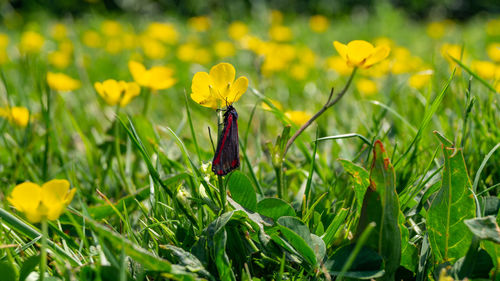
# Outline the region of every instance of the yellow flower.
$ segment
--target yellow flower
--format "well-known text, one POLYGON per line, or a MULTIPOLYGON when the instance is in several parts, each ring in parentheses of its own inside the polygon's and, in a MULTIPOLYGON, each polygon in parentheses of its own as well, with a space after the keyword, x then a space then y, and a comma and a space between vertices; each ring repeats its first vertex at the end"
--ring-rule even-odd
POLYGON ((146 31, 146 33, 149 37, 162 41, 162 42, 167 44, 172 45, 176 44, 178 41, 179 35, 174 25, 167 23, 154 22, 150 23, 146 31))
POLYGON ((163 66, 155 66, 147 70, 144 65, 138 62, 134 61, 129 61, 129 69, 135 81, 141 86, 147 87, 154 91, 166 89, 171 87, 178 81, 172 77, 174 72, 173 69, 163 66))
POLYGON ((69 54, 65 52, 59 51, 55 51, 48 54, 48 60, 50 64, 60 69, 64 69, 65 68, 70 64, 71 60, 71 58, 69 54))
POLYGON ((352 71, 353 67, 348 65, 347 65, 346 61, 339 56, 334 56, 327 58, 327 66, 328 68, 333 70, 342 76, 346 76, 350 74, 352 71))
POLYGON ((22 127, 26 127, 29 121, 30 114, 28 109, 24 107, 8 107, 6 108, 0 108, 0 117, 2 117, 6 118, 10 122, 18 126, 22 127))
POLYGON ((446 29, 450 26, 452 22, 448 20, 443 20, 445 21, 436 21, 432 22, 427 25, 426 30, 427 33, 431 38, 436 39, 442 38, 445 34, 446 33, 446 29))
POLYGON ((51 27, 51 35, 54 39, 59 41, 66 38, 67 34, 67 29, 65 25, 61 23, 57 23, 51 27))
POLYGON ((353 66, 362 68, 366 69, 379 62, 385 59, 389 55, 390 49, 387 45, 375 47, 368 42, 361 40, 354 40, 345 45, 337 41, 334 41, 333 44, 335 48, 341 57, 346 61, 349 66, 353 66))
POLYGON ((497 66, 493 63, 489 61, 478 61, 476 60, 471 62, 471 69, 475 72, 481 77, 485 79, 494 79, 497 75, 497 66))
POLYGON ((300 81, 306 79, 309 72, 308 66, 307 65, 299 64, 294 64, 290 69, 290 76, 295 79, 300 81))
POLYGON ((0 33, 0 49, 4 49, 8 46, 9 42, 9 38, 7 34, 3 33, 0 33))
MULTIPOLYGON (((279 110, 281 111, 283 108, 282 104, 278 101, 277 100, 269 99, 271 103, 275 107, 279 110)), ((272 111, 272 108, 267 104, 263 102, 261 104, 263 110, 270 111, 272 111)))
POLYGON ((236 50, 234 46, 231 42, 227 41, 220 41, 216 43, 214 47, 215 53, 218 57, 223 58, 235 56, 236 50))
POLYGON ((292 31, 289 27, 281 25, 275 25, 270 28, 269 33, 270 38, 275 41, 282 42, 289 41, 292 39, 293 35, 292 31))
POLYGON ((95 82, 94 86, 99 95, 105 100, 108 105, 113 106, 118 104, 122 107, 126 106, 133 98, 139 95, 140 91, 140 86, 136 82, 132 82, 118 81, 111 79, 109 79, 102 82, 95 82))
POLYGON ((50 88, 54 90, 61 91, 72 91, 77 89, 80 88, 81 84, 79 80, 74 79, 62 73, 56 73, 48 72, 47 75, 47 82, 50 88))
POLYGON ((193 77, 191 89, 192 89, 191 98, 196 102, 203 106, 215 109, 222 104, 223 105, 231 104, 239 100, 242 94, 246 92, 248 85, 248 80, 246 77, 242 76, 235 80, 235 69, 230 63, 219 63, 211 68, 209 73, 205 72, 197 72, 193 77))
POLYGON ((82 40, 84 44, 88 47, 93 48, 97 48, 101 46, 101 37, 98 32, 90 30, 84 32, 82 40))
POLYGON ((490 58, 491 59, 496 62, 499 63, 500 63, 500 43, 496 42, 494 43, 492 43, 487 46, 487 53, 490 58))
POLYGON ((0 49, 0 65, 7 63, 9 60, 9 58, 6 50, 4 50, 0 49))
POLYGON ((19 211, 23 213, 30 222, 37 223, 43 219, 54 220, 58 219, 60 215, 64 212, 66 207, 70 204, 77 189, 74 188, 70 190, 70 183, 66 180, 52 180, 40 186, 37 184, 30 182, 25 182, 16 186, 8 198, 8 201, 19 211))
POLYGON ((309 20, 309 25, 311 29, 311 30, 317 33, 322 33, 326 31, 328 29, 329 23, 328 19, 325 16, 321 15, 313 15, 309 20))
POLYGON ((240 21, 236 21, 232 23, 231 23, 228 28, 228 33, 231 39, 232 38, 234 40, 240 40, 248 34, 248 28, 246 24, 240 21))
POLYGON ((281 24, 283 21, 283 13, 281 11, 277 10, 272 10, 270 16, 272 25, 273 24, 281 24))
POLYGON ((104 35, 111 36, 115 36, 119 35, 122 31, 122 27, 120 23, 116 21, 112 20, 106 20, 102 22, 101 26, 101 30, 104 35))
POLYGON ((361 79, 359 79, 356 83, 356 87, 361 94, 361 95, 365 97, 367 96, 371 96, 379 91, 376 83, 372 80, 363 78, 361 79))
POLYGON ((152 38, 148 38, 146 37, 141 40, 142 42, 142 48, 144 52, 144 53, 148 58, 155 59, 161 59, 165 57, 166 53, 166 49, 164 45, 157 40, 152 38))
POLYGON ((444 58, 448 60, 450 63, 454 63, 451 57, 456 58, 454 59, 461 60, 465 55, 465 54, 462 49, 462 46, 454 44, 446 44, 448 43, 441 45, 441 52, 444 58))
POLYGON ((433 71, 431 70, 427 70, 415 74, 411 76, 410 77, 408 81, 409 86, 416 89, 421 89, 425 87, 430 81, 433 71))
POLYGON ((43 36, 33 31, 26 31, 21 35, 20 44, 20 48, 21 52, 26 53, 35 53, 39 52, 43 45, 45 40, 43 36))
POLYGON ((207 31, 210 27, 211 26, 211 22, 209 18, 205 16, 200 16, 196 17, 193 17, 188 20, 188 25, 195 30, 199 32, 207 31))
POLYGON ((286 117, 293 123, 299 126, 301 126, 305 124, 312 116, 308 113, 304 111, 286 111, 285 114, 286 117))

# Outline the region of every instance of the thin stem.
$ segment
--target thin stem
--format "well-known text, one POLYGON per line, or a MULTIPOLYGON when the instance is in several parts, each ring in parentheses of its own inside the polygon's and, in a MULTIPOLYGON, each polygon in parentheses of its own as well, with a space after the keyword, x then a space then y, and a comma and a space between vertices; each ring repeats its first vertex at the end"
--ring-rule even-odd
POLYGON ((278 198, 285 200, 284 196, 285 194, 283 185, 282 180, 282 165, 279 167, 275 167, 276 178, 277 184, 277 192, 278 198))
POLYGON ((340 91, 332 101, 334 91, 332 87, 329 97, 327 101, 321 109, 305 123, 302 127, 298 129, 295 133, 288 141, 283 154, 283 159, 290 147, 300 134, 306 129, 320 116, 329 108, 336 104, 346 93, 358 68, 354 68, 346 84, 341 92, 340 91))
POLYGON ((226 210, 226 189, 223 180, 222 176, 218 175, 218 186, 220 194, 221 204, 221 208, 223 214, 226 210))
POLYGON ((41 246, 40 273, 39 280, 42 281, 44 280, 46 270, 47 266, 47 250, 46 252, 47 246, 48 226, 47 219, 43 218, 41 222, 42 228, 41 246))

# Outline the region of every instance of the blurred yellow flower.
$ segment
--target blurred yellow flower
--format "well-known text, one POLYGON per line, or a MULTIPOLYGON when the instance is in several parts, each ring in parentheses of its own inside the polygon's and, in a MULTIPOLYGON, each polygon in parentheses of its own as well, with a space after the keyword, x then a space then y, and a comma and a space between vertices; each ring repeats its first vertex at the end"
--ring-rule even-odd
POLYGON ((64 69, 65 68, 70 64, 71 60, 71 59, 70 55, 65 52, 59 51, 55 51, 48 54, 48 62, 52 65, 60 69, 64 69))
POLYGON ((486 33, 491 36, 495 36, 500 35, 500 19, 493 19, 489 21, 488 20, 486 27, 486 33))
POLYGON ((228 33, 231 39, 235 40, 239 40, 243 38, 244 36, 248 34, 248 28, 246 24, 240 21, 235 21, 230 24, 228 28, 228 33))
POLYGON ((20 42, 19 45, 20 51, 23 53, 35 53, 39 52, 44 44, 45 38, 41 35, 33 31, 25 31, 21 36, 20 42))
POLYGON ((165 57, 167 51, 166 50, 165 46, 157 40, 152 38, 144 37, 141 41, 144 54, 149 58, 154 59, 161 59, 165 57))
POLYGON ((299 81, 306 79, 309 72, 309 69, 307 65, 299 64, 294 64, 290 69, 290 76, 296 80, 300 80, 299 81))
POLYGON ((333 44, 335 48, 341 57, 346 61, 349 66, 353 66, 362 68, 366 69, 379 62, 385 59, 389 55, 390 49, 388 46, 384 45, 375 47, 368 42, 361 40, 354 40, 345 45, 337 41, 334 41, 333 44))
POLYGON ((441 21, 434 21, 427 24, 426 28, 426 32, 428 36, 434 39, 438 39, 442 38, 445 34, 447 30, 452 24, 453 23, 449 20, 445 20, 441 21))
POLYGON ((9 58, 6 50, 4 49, 0 49, 0 65, 7 63, 9 60, 9 58))
POLYGON ((314 52, 314 51, 307 47, 302 47, 297 50, 297 53, 300 54, 297 58, 302 64, 307 66, 314 67, 316 63, 316 55, 314 52))
POLYGON ((105 45, 105 51, 111 54, 116 54, 120 53, 123 49, 124 46, 123 46, 122 42, 119 37, 109 37, 105 45))
POLYGON ((293 35, 292 31, 289 27, 281 25, 273 25, 269 30, 269 35, 272 40, 280 42, 290 41, 293 37, 293 35))
POLYGON ((494 43, 490 43, 487 47, 487 53, 490 59, 498 63, 500 63, 500 43, 496 42, 494 43))
POLYGON ((146 30, 146 34, 150 37, 159 40, 164 43, 171 45, 175 45, 178 41, 179 35, 174 25, 169 23, 153 22, 151 23, 150 23, 146 30))
POLYGON ((101 46, 101 37, 98 32, 91 30, 87 30, 89 31, 85 31, 82 38, 83 43, 88 47, 93 48, 97 48, 101 46))
POLYGON ((0 33, 0 49, 4 49, 8 46, 10 39, 9 41, 9 37, 8 35, 4 33, 0 33))
POLYGON ((376 83, 372 80, 364 78, 360 78, 356 83, 356 87, 357 89, 363 97, 371 96, 379 91, 376 83))
POLYGON ((59 41, 66 38, 67 36, 67 29, 65 25, 61 23, 55 23, 51 28, 51 29, 50 33, 52 37, 53 38, 58 41, 59 41))
POLYGON ((274 25, 274 24, 278 25, 282 23, 283 21, 283 13, 281 11, 277 10, 272 10, 270 16, 271 23, 274 25))
POLYGON ((209 73, 205 72, 197 72, 193 77, 191 89, 192 89, 191 98, 196 102, 203 106, 215 109, 222 104, 224 106, 238 101, 242 94, 246 92, 248 85, 248 79, 243 76, 240 77, 235 80, 235 69, 230 63, 219 63, 211 68, 209 73))
POLYGON ((290 121, 298 126, 301 126, 305 124, 312 116, 312 115, 304 111, 286 111, 284 114, 290 121))
POLYGON ((432 70, 426 70, 421 72, 414 74, 409 78, 408 83, 410 87, 420 90, 427 86, 431 80, 431 79, 433 72, 432 70))
POLYGON ((446 43, 441 46, 441 52, 444 58, 448 60, 450 63, 454 63, 452 59, 450 58, 452 57, 458 60, 462 60, 465 56, 465 52, 463 52, 462 47, 462 46, 454 44, 450 44, 446 43))
POLYGON ((24 107, 20 107, 14 106, 16 107, 12 107, 0 108, 0 117, 6 118, 9 122, 18 126, 22 127, 26 127, 29 121, 30 114, 28 109, 24 107))
MULTIPOLYGON (((277 100, 269 99, 269 100, 274 107, 281 111, 283 108, 282 104, 278 101, 277 100)), ((263 110, 270 111, 272 111, 272 109, 267 103, 263 102, 261 104, 263 110)))
POLYGON ((327 18, 325 16, 321 15, 313 15, 315 16, 311 16, 309 20, 309 25, 312 31, 316 32, 317 33, 321 33, 325 32, 328 28, 329 26, 329 22, 327 18))
POLYGON ((104 35, 109 36, 116 36, 120 35, 122 31, 122 27, 120 23, 118 21, 112 20, 106 20, 101 23, 101 31, 104 35))
POLYGON ((113 106, 118 104, 123 107, 130 103, 132 99, 140 94, 140 86, 135 82, 117 81, 113 79, 109 79, 102 82, 95 82, 94 86, 99 95, 103 98, 108 105, 113 106))
POLYGON ((330 56, 332 57, 328 57, 326 62, 328 69, 331 69, 338 73, 339 75, 344 76, 348 76, 352 71, 353 67, 348 65, 347 64, 345 60, 339 56, 330 56))
POLYGON ((498 68, 493 62, 487 61, 481 61, 475 60, 471 62, 471 70, 475 72, 481 77, 485 79, 494 79, 498 76, 500 76, 500 73, 496 73, 498 72, 498 68))
POLYGON ((234 46, 231 42, 227 41, 220 41, 216 43, 215 42, 214 50, 216 55, 220 58, 225 58, 234 56, 236 54, 236 50, 234 46))
POLYGON ((10 195, 7 199, 17 210, 23 213, 30 222, 37 223, 43 219, 54 220, 58 219, 60 215, 64 212, 66 207, 70 204, 77 189, 74 188, 70 190, 70 183, 66 180, 52 180, 40 186, 37 184, 30 182, 25 182, 16 186, 10 195))
POLYGON ((144 65, 138 62, 134 61, 129 61, 128 66, 131 73, 135 81, 141 86, 149 88, 154 91, 160 90, 167 89, 173 86, 177 81, 173 76, 174 72, 171 68, 163 66, 154 66, 148 70, 146 69, 144 65))
POLYGON ((57 91, 61 91, 63 92, 68 91, 72 91, 78 89, 81 85, 80 81, 72 78, 63 73, 56 73, 48 72, 47 75, 47 82, 50 88, 57 91))
POLYGON ((193 29, 199 32, 207 31, 210 27, 211 26, 211 22, 209 18, 205 16, 199 16, 197 17, 193 17, 189 19, 188 20, 188 25, 193 29))

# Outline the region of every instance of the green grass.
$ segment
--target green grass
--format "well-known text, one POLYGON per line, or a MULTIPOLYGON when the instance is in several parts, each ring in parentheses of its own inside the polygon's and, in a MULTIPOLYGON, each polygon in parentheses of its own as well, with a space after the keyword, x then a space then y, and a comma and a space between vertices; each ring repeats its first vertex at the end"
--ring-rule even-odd
MULTIPOLYGON (((22 280, 40 270, 41 224, 32 225, 5 200, 16 185, 28 180, 41 184, 54 178, 67 179, 78 192, 65 213, 56 221, 49 222, 47 280, 347 280, 376 278, 382 280, 438 280, 443 267, 453 279, 497 280, 500 275, 500 235, 498 231, 500 198, 499 103, 495 80, 482 77, 470 65, 473 60, 487 60, 486 45, 500 41, 500 35, 485 34, 486 17, 451 25, 442 39, 432 39, 425 32, 426 23, 409 21, 405 15, 381 4, 375 14, 331 19, 329 29, 323 34, 312 33, 304 16, 285 15, 284 24, 291 27, 295 38, 287 43, 298 53, 284 68, 269 76, 261 72, 263 58, 238 46, 235 57, 219 58, 213 53, 213 42, 230 39, 226 30, 228 24, 212 15, 212 30, 199 34, 188 27, 186 18, 170 17, 159 20, 173 23, 180 35, 178 44, 164 45, 165 57, 149 59, 140 45, 110 55, 102 48, 93 49, 82 43, 81 36, 88 29, 99 31, 105 15, 88 15, 82 18, 63 20, 74 48, 70 65, 61 71, 49 63, 46 55, 60 46, 49 34, 55 21, 43 13, 32 18, 26 26, 46 36, 42 52, 21 56, 16 48, 24 27, 0 27, 0 33, 8 34, 10 42, 6 49, 10 60, 1 66, 0 107, 11 105, 28 107, 32 116, 26 128, 0 120, 0 280, 22 280), (215 111, 201 106, 190 99, 192 76, 222 61, 234 64, 237 76, 245 75, 251 86, 237 103, 241 162, 240 169, 218 180, 209 167, 215 151, 207 129, 216 144, 218 119, 215 111), (315 120, 285 152, 287 141, 299 128, 284 112, 297 109, 313 115, 327 102, 331 87, 338 94, 349 79, 326 67, 326 57, 338 55, 331 44, 335 40, 346 43, 357 38, 373 42, 381 36, 393 40, 391 64, 398 61, 394 54, 400 45, 424 62, 418 69, 376 77, 360 69, 344 97, 315 120), (127 65, 130 58, 142 57, 146 66, 167 65, 175 69, 176 86, 152 94, 146 115, 143 110, 146 89, 127 106, 119 110, 106 104, 95 91, 92 83, 110 78, 132 81, 127 65), (81 81, 81 89, 61 94, 47 87, 45 79, 47 71, 63 72, 81 81), (177 54, 180 45, 194 41, 212 54, 212 59, 202 64, 180 60, 177 54), (298 64, 306 46, 317 56, 304 81, 292 76, 291 66, 298 64), (420 90, 409 87, 408 78, 423 68, 434 70, 429 84, 420 90), (463 46, 465 56, 454 63, 445 59, 439 50, 445 42, 463 46), (361 94, 355 82, 362 78, 370 78, 378 84, 377 94, 361 94), (282 109, 272 104, 271 99, 281 102, 282 109)), ((122 15, 117 19, 125 33, 140 34, 149 25, 147 19, 122 15)), ((246 20, 252 34, 266 41, 270 23, 266 13, 246 20)), ((102 35, 104 43, 111 37, 102 35)))

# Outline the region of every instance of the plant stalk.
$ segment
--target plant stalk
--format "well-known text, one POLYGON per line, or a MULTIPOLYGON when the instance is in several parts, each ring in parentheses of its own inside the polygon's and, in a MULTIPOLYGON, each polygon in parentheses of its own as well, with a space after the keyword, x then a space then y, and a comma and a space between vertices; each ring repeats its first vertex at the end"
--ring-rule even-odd
POLYGON ((43 218, 41 222, 42 229, 41 246, 41 250, 40 257, 41 255, 40 264, 40 272, 39 281, 43 281, 44 279, 47 266, 47 245, 48 227, 48 223, 46 218, 43 218))

